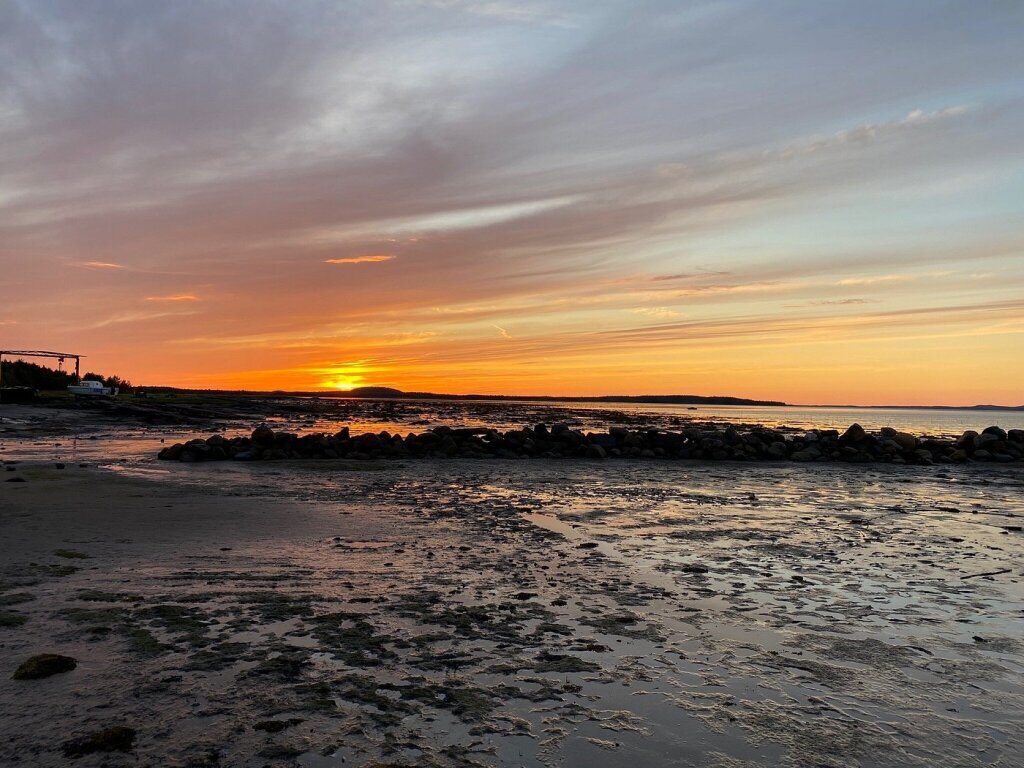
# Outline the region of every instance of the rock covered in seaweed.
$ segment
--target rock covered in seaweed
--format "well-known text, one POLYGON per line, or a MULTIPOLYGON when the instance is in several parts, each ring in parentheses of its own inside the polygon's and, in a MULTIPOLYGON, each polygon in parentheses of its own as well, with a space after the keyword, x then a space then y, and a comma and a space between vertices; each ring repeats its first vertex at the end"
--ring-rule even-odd
POLYGON ((11 679, 20 680, 30 680, 41 679, 74 670, 77 666, 77 661, 72 657, 59 654, 46 653, 33 656, 24 661, 14 672, 11 679))

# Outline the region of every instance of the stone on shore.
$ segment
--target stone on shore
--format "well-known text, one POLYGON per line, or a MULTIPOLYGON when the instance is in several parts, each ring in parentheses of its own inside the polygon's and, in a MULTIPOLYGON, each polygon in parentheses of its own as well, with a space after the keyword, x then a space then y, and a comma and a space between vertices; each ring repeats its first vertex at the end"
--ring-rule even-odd
POLYGON ((916 437, 906 432, 898 432, 891 438, 905 451, 912 451, 916 449, 918 441, 916 437))
POLYGON ((316 459, 372 460, 417 458, 500 459, 528 458, 651 459, 733 461, 778 461, 919 464, 979 462, 1024 462, 1024 431, 990 427, 980 434, 969 430, 957 439, 918 436, 887 426, 873 433, 854 423, 842 433, 834 429, 811 430, 800 433, 782 428, 691 425, 678 431, 614 426, 604 432, 583 432, 560 422, 549 429, 544 423, 505 432, 485 427, 454 428, 442 425, 421 433, 403 436, 386 432, 351 435, 347 427, 333 434, 276 432, 266 425, 260 425, 247 437, 212 436, 166 447, 159 452, 159 459, 187 462, 316 459))
POLYGON ((77 666, 77 662, 73 657, 57 654, 45 653, 33 656, 23 662, 14 672, 11 679, 20 680, 33 680, 46 678, 58 674, 73 671, 77 666))
POLYGON ((840 441, 846 443, 858 443, 862 441, 867 437, 867 433, 861 425, 857 423, 854 423, 846 430, 840 438, 840 441))

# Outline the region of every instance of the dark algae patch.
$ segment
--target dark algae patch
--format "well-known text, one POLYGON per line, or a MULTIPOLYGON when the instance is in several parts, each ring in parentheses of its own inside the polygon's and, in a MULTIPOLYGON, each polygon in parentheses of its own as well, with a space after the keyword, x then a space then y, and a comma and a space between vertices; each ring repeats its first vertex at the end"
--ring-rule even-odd
POLYGON ((290 718, 285 720, 269 720, 257 722, 252 726, 253 730, 262 731, 269 733, 277 733, 305 722, 300 718, 290 718))
POLYGON ((129 752, 132 748, 136 734, 134 729, 124 726, 113 726, 88 735, 70 740, 63 745, 63 752, 66 757, 77 758, 96 753, 129 752))
POLYGON ((69 559, 91 559, 92 556, 86 553, 72 549, 61 548, 54 550, 53 554, 58 557, 69 559))
POLYGON ((132 626, 125 626, 120 629, 120 633, 125 639, 129 651, 141 657, 153 657, 161 655, 169 650, 167 646, 159 641, 148 629, 132 626))
POLYGON ((33 656, 21 663, 12 676, 13 680, 33 680, 46 678, 58 674, 73 671, 77 666, 77 662, 73 657, 57 654, 46 653, 33 656))
POLYGON ((22 626, 28 621, 28 617, 23 614, 11 611, 6 611, 0 610, 0 628, 14 628, 22 626))
POLYGON ((532 667, 535 672, 542 673, 548 672, 559 673, 593 672, 600 670, 600 665, 596 663, 587 661, 568 654, 559 654, 543 651, 538 656, 532 667))
POLYGON ((313 621, 315 626, 312 633, 322 644, 324 648, 351 666, 377 666, 382 660, 396 658, 395 653, 387 648, 386 644, 394 640, 390 636, 379 633, 375 626, 366 620, 363 615, 344 612, 318 616, 313 621))

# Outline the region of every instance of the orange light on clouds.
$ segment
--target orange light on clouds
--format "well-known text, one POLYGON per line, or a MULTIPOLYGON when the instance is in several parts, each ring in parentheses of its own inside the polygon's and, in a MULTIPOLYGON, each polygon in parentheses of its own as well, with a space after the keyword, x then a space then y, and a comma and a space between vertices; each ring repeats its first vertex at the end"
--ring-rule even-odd
POLYGON ((324 263, 336 265, 363 264, 366 263, 379 263, 394 260, 397 256, 388 254, 381 254, 377 255, 366 255, 344 258, 327 259, 324 263))
POLYGON ((94 261, 78 262, 73 266, 76 266, 93 269, 124 269, 124 266, 120 264, 110 262, 94 261))
POLYGON ((159 296, 150 296, 146 297, 146 301, 157 302, 188 302, 199 301, 199 299, 196 295, 190 294, 173 294, 175 295, 159 296))
POLYGON ((16 20, 34 55, 11 58, 0 75, 5 142, 0 229, 0 343, 9 347, 78 349, 95 369, 145 385, 264 390, 345 390, 365 385, 424 391, 531 395, 677 394, 726 395, 798 402, 876 404, 1022 404, 1024 329, 1024 110, 1007 107, 1008 62, 1019 60, 1016 3, 987 3, 984 24, 964 25, 959 10, 935 11, 925 25, 890 2, 872 14, 835 2, 799 24, 781 23, 769 4, 698 3, 715 9, 694 26, 689 3, 669 3, 624 25, 615 3, 526 3, 552 7, 551 27, 510 2, 418 2, 414 25, 402 3, 376 3, 370 15, 350 3, 248 3, 246 23, 275 31, 273 41, 228 45, 207 29, 235 29, 237 13, 229 4, 138 4, 138 27, 157 40, 174 40, 176 57, 153 56, 149 45, 124 45, 124 33, 105 3, 30 3, 16 20), (215 62, 222 76, 208 82, 180 62, 215 62), (864 78, 864 50, 887 78, 864 78), (726 61, 712 73, 692 63, 726 61), (354 38, 364 55, 347 55, 354 38))

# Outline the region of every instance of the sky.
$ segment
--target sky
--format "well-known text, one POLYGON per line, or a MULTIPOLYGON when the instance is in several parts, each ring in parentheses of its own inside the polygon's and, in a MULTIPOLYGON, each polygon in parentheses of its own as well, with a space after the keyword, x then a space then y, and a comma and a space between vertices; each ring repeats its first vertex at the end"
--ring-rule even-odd
POLYGON ((1013 1, 564 0, 204 0, 8 0, 0 4, 0 349, 58 349, 85 354, 84 366, 147 386, 308 390, 374 385, 450 393, 730 395, 802 403, 901 404, 1024 404, 1024 3, 1013 1))

